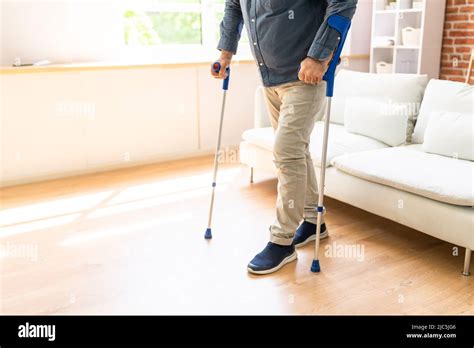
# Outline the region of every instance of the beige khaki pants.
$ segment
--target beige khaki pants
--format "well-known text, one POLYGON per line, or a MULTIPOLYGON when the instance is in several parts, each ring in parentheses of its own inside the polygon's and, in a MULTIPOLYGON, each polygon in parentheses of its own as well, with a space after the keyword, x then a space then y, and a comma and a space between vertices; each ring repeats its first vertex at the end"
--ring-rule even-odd
POLYGON ((278 86, 265 88, 265 94, 272 125, 275 132, 274 155, 274 162, 277 169, 278 181, 278 196, 276 204, 276 219, 270 230, 270 241, 280 245, 291 245, 296 230, 303 219, 316 224, 317 216, 318 187, 313 164, 309 150, 310 138, 315 122, 323 118, 326 105, 326 81, 316 85, 309 85, 299 81, 278 86))

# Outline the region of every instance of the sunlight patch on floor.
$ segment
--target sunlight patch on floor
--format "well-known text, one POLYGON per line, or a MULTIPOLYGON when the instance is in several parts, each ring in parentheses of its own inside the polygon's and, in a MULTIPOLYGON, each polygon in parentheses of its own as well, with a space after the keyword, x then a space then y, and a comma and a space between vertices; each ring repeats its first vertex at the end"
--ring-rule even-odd
MULTIPOLYGON (((203 174, 181 177, 173 179, 144 184, 130 187, 125 189, 110 201, 110 205, 144 199, 164 195, 177 194, 201 188, 211 188, 212 176, 211 171, 203 174)), ((218 172, 218 185, 227 184, 233 181, 241 172, 241 168, 234 168, 230 169, 223 169, 218 172)))
MULTIPOLYGON (((82 217, 90 220, 96 218, 109 216, 172 203, 200 197, 210 196, 211 191, 212 171, 203 174, 188 176, 128 187, 124 189, 112 190, 86 194, 13 208, 0 211, 0 238, 8 236, 70 224, 82 217)), ((227 190, 229 185, 241 172, 240 168, 222 169, 218 175, 218 183, 216 191, 221 192, 227 190)))
POLYGON ((60 243, 61 246, 72 246, 101 239, 122 235, 129 234, 133 232, 156 228, 162 225, 178 222, 182 222, 184 220, 189 220, 194 217, 191 213, 182 214, 178 214, 171 216, 162 217, 154 220, 141 221, 137 223, 130 224, 120 227, 106 228, 108 229, 87 230, 87 233, 82 233, 78 235, 67 238, 60 243))
MULTIPOLYGON (((139 200, 132 202, 127 202, 99 208, 92 212, 86 215, 86 219, 92 219, 102 217, 112 216, 112 215, 128 213, 139 210, 149 208, 170 204, 177 202, 184 201, 199 197, 202 197, 208 201, 207 197, 210 197, 210 188, 200 188, 202 189, 191 190, 188 192, 176 193, 171 195, 161 196, 139 200)), ((220 185, 220 187, 216 188, 216 192, 224 191, 227 189, 227 185, 220 185)))
POLYGON ((76 213, 85 210, 90 209, 98 204, 111 195, 115 191, 103 191, 103 192, 84 194, 77 196, 39 203, 13 208, 2 210, 0 213, 0 227, 33 221, 72 213, 76 213))
POLYGON ((29 222, 17 224, 5 227, 0 227, 0 238, 30 232, 59 226, 68 224, 73 222, 82 215, 79 213, 49 218, 36 221, 29 222))

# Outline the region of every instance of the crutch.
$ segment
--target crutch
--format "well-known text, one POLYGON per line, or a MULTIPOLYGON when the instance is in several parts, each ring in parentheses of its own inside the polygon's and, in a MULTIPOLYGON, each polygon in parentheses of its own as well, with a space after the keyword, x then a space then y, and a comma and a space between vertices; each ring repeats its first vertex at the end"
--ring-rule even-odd
MULTIPOLYGON (((217 145, 216 148, 214 162, 214 169, 213 174, 212 191, 209 211, 207 228, 204 236, 205 239, 212 239, 212 233, 211 229, 212 217, 214 201, 216 184, 218 168, 218 161, 221 144, 222 131, 225 106, 226 99, 226 95, 229 85, 230 73, 230 69, 228 66, 226 69, 227 77, 224 79, 222 88, 223 90, 223 95, 221 112, 219 125, 217 145)), ((213 72, 219 73, 221 69, 221 64, 218 62, 214 62, 212 66, 213 72)))
POLYGON ((339 33, 340 37, 339 43, 327 70, 323 78, 327 83, 327 88, 326 95, 328 99, 327 115, 325 120, 323 140, 321 162, 320 172, 319 191, 317 211, 317 225, 314 258, 312 262, 311 269, 312 272, 320 272, 319 252, 320 244, 321 222, 324 209, 323 205, 324 195, 325 173, 326 169, 327 153, 329 131, 330 121, 331 105, 334 89, 335 72, 340 59, 340 56, 351 25, 350 19, 339 15, 331 15, 328 19, 328 25, 339 33))

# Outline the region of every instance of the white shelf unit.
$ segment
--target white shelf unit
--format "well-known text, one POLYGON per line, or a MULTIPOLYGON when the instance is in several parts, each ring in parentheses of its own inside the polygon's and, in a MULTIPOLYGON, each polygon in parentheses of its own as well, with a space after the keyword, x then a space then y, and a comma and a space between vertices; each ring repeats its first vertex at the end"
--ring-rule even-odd
POLYGON ((390 0, 374 0, 373 7, 370 72, 377 72, 377 63, 384 62, 392 65, 391 73, 425 74, 432 78, 438 78, 439 76, 444 20, 445 14, 446 0, 397 0, 395 6, 388 8, 390 0), (419 45, 404 45, 402 32, 405 27, 420 29, 420 36, 419 45), (391 40, 393 44, 387 45, 382 42, 391 40), (413 5, 416 2, 418 6, 413 5))

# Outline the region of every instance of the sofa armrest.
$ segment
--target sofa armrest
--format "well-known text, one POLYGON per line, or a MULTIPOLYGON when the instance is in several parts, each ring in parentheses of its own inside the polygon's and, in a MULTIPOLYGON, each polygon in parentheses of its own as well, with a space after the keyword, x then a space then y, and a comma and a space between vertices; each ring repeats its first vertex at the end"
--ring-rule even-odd
POLYGON ((270 119, 265 99, 264 90, 264 86, 258 86, 255 92, 254 115, 254 127, 259 128, 270 127, 271 125, 270 119))

